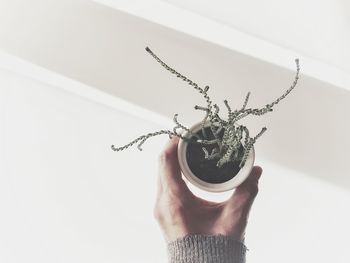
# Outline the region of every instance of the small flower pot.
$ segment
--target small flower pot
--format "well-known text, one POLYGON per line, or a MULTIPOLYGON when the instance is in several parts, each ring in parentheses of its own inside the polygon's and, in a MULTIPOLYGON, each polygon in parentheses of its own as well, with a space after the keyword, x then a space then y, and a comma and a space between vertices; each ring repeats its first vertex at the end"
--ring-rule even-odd
MULTIPOLYGON (((205 159, 205 154, 202 148, 205 145, 188 142, 182 139, 180 139, 178 146, 178 158, 181 170, 187 180, 199 188, 211 192, 224 192, 233 189, 242 183, 249 175, 253 167, 255 155, 254 147, 251 149, 247 159, 243 167, 239 168, 240 160, 226 163, 219 167, 216 165, 219 159, 217 158, 210 160, 205 159)), ((196 134, 203 138, 202 125, 203 124, 199 123, 190 128, 191 133, 196 134)), ((205 125, 205 132, 209 139, 213 139, 214 137, 212 133, 208 121, 205 125)), ((213 144, 214 145, 206 145, 205 147, 209 153, 218 146, 213 144)), ((191 139, 191 137, 189 132, 184 132, 183 136, 191 139)), ((218 135, 222 138, 224 130, 218 135)), ((242 153, 244 149, 242 145, 240 150, 242 153)))

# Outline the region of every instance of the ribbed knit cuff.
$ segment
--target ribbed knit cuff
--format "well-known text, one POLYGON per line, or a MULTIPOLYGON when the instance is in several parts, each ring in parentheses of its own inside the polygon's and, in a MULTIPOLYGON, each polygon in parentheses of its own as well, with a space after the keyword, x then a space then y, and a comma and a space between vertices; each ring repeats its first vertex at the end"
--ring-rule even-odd
POLYGON ((246 253, 247 247, 242 243, 230 237, 222 235, 189 235, 168 243, 168 248, 169 262, 172 263, 245 263, 246 253))

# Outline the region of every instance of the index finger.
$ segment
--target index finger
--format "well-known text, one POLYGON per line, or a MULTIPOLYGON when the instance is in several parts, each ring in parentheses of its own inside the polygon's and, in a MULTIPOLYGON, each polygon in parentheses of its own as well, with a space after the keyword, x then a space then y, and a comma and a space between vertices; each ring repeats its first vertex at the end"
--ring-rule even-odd
POLYGON ((182 193, 190 191, 182 177, 181 171, 178 159, 177 150, 178 143, 180 138, 174 136, 173 138, 168 141, 165 147, 161 153, 159 157, 159 173, 161 186, 163 190, 169 190, 175 193, 182 193))

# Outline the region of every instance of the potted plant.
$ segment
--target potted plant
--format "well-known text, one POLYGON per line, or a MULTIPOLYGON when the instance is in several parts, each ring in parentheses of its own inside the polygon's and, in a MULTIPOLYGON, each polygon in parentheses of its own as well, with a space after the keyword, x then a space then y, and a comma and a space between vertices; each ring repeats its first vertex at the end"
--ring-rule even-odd
POLYGON ((249 115, 255 115, 260 116, 272 111, 274 106, 287 96, 295 87, 299 78, 299 60, 295 59, 297 69, 294 81, 290 88, 286 90, 284 94, 274 101, 262 108, 247 108, 250 92, 246 96, 243 104, 240 109, 232 110, 227 100, 223 100, 228 112, 227 118, 223 118, 219 116, 220 109, 218 105, 213 103, 208 94, 209 86, 201 87, 166 64, 146 46, 146 51, 154 57, 162 66, 173 74, 187 82, 203 96, 207 106, 201 106, 195 105, 193 109, 203 111, 205 114, 203 120, 189 128, 185 126, 178 121, 178 114, 175 114, 173 119, 176 126, 172 130, 162 130, 140 136, 126 145, 119 147, 111 146, 112 150, 117 151, 122 151, 137 143, 137 147, 141 151, 141 147, 146 140, 151 137, 163 134, 168 134, 171 139, 174 136, 180 137, 178 148, 178 157, 180 166, 183 174, 190 182, 200 188, 208 191, 217 192, 227 191, 236 187, 244 181, 249 174, 253 166, 255 154, 254 149, 254 144, 259 137, 267 130, 264 126, 259 133, 251 137, 247 127, 237 122, 249 115))

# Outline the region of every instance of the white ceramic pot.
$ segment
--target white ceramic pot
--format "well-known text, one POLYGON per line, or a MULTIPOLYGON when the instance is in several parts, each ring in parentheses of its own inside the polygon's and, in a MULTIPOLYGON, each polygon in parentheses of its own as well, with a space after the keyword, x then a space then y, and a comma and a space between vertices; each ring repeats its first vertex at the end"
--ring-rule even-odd
MULTIPOLYGON (((185 140, 180 139, 178 146, 178 158, 181 169, 183 174, 188 181, 199 188, 211 192, 222 192, 230 190, 236 187, 242 183, 247 178, 251 171, 253 167, 255 156, 255 151, 253 146, 244 165, 233 178, 225 182, 221 183, 212 183, 206 182, 202 180, 192 173, 187 161, 186 154, 187 150, 188 142, 184 141, 185 140)), ((190 128, 190 132, 194 133, 198 132, 201 128, 201 123, 199 123, 190 128)), ((181 134, 185 137, 189 138, 190 136, 188 132, 181 134)), ((206 127, 210 124, 208 123, 204 126, 206 127)))

